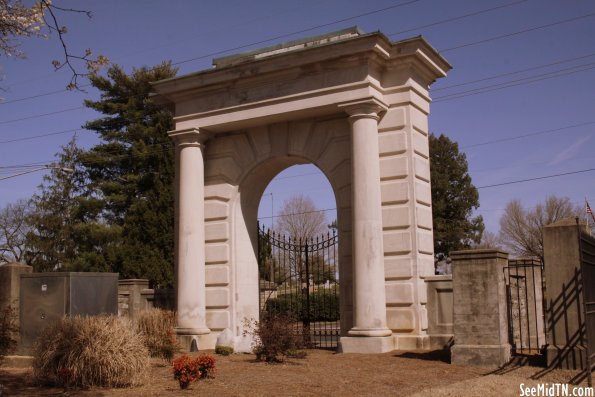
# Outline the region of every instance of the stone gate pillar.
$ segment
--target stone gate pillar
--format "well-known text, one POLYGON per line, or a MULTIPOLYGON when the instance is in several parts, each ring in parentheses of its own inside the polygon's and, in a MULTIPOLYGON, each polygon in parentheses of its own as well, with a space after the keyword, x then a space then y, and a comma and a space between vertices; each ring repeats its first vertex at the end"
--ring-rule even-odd
POLYGON ((582 221, 577 228, 576 220, 572 218, 567 218, 543 227, 544 268, 546 287, 545 294, 546 298, 547 340, 546 360, 548 368, 576 369, 586 369, 586 350, 583 344, 585 329, 581 272, 580 260, 579 233, 586 232, 586 224, 582 221))
POLYGON ((472 365, 494 367, 502 366, 510 360, 511 347, 508 341, 508 315, 504 269, 508 264, 508 253, 490 249, 480 249, 451 252, 452 266, 454 345, 451 349, 451 363, 459 365, 472 365))
POLYGON ((378 113, 387 109, 386 105, 373 98, 339 105, 348 113, 351 125, 352 155, 352 207, 353 239, 353 291, 354 325, 348 332, 348 337, 341 338, 342 352, 383 352, 393 350, 391 335, 392 331, 387 327, 384 269, 384 260, 378 139, 378 113))
POLYGON ((195 350, 199 343, 199 336, 211 333, 206 323, 205 257, 204 206, 204 161, 203 156, 204 144, 208 137, 206 133, 192 127, 192 129, 172 131, 168 134, 174 139, 176 146, 176 160, 178 175, 178 195, 177 199, 178 209, 176 239, 176 268, 175 272, 177 307, 176 332, 184 350, 195 350))

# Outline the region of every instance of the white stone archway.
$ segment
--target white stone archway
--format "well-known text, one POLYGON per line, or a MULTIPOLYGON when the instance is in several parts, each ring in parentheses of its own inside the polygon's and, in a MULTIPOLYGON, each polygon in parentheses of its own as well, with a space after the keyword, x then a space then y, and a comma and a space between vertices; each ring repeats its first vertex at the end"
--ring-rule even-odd
POLYGON ((334 33, 213 61, 214 69, 155 83, 158 98, 172 107, 176 128, 169 133, 176 143, 177 179, 176 245, 177 331, 188 346, 195 339, 201 348, 213 348, 219 331, 228 328, 240 336, 243 318, 258 317, 258 275, 255 246, 257 208, 262 193, 275 174, 290 165, 308 162, 316 165, 329 178, 337 203, 340 248, 342 350, 348 352, 374 352, 428 347, 425 285, 422 278, 434 274, 428 148, 429 85, 450 70, 449 64, 420 37, 392 44, 382 33, 364 34, 353 28, 334 33))

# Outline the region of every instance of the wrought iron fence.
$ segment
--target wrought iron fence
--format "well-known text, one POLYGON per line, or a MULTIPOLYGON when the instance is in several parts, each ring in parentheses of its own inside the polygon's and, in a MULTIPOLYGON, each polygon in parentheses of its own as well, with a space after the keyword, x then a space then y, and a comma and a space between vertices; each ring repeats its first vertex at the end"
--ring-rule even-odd
POLYGON ((334 233, 328 233, 315 238, 295 239, 258 226, 259 300, 260 316, 283 314, 291 316, 295 321, 295 329, 311 347, 326 348, 333 348, 337 346, 340 331, 339 320, 340 315, 338 259, 338 236, 334 233))
POLYGON ((509 262, 509 266, 504 268, 507 294, 509 340, 514 355, 532 355, 541 354, 546 342, 544 312, 543 265, 530 260, 517 260, 509 262))

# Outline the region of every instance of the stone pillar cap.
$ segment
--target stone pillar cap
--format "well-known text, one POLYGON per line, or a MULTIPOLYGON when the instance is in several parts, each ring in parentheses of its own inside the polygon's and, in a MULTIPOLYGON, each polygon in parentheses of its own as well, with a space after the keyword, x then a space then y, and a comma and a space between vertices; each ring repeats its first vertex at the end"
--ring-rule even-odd
POLYGON ((509 255, 507 252, 502 251, 495 249, 477 249, 475 250, 466 250, 454 251, 449 254, 452 260, 455 261, 481 259, 490 259, 495 258, 504 259, 508 259, 509 255))

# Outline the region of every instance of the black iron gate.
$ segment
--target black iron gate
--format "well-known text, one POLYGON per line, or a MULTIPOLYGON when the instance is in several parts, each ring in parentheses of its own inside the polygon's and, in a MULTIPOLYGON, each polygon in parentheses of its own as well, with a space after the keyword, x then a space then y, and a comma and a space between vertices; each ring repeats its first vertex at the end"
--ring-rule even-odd
POLYGON ((530 260, 515 260, 509 262, 508 266, 504 268, 507 294, 509 343, 512 345, 512 355, 525 355, 530 356, 542 354, 546 342, 544 310, 543 265, 530 260))
POLYGON ((334 233, 303 240, 296 240, 258 226, 259 303, 261 319, 266 314, 286 314, 295 319, 295 329, 311 347, 324 348, 336 348, 340 334, 339 315, 340 311, 339 298, 339 279, 337 258, 338 236, 334 233))
POLYGON ((587 369, 587 377, 589 386, 593 386, 592 378, 593 364, 595 364, 595 239, 580 230, 577 218, 577 224, 579 239, 579 245, 581 268, 582 287, 583 295, 583 304, 585 331, 585 346, 587 353, 586 359, 587 369))

